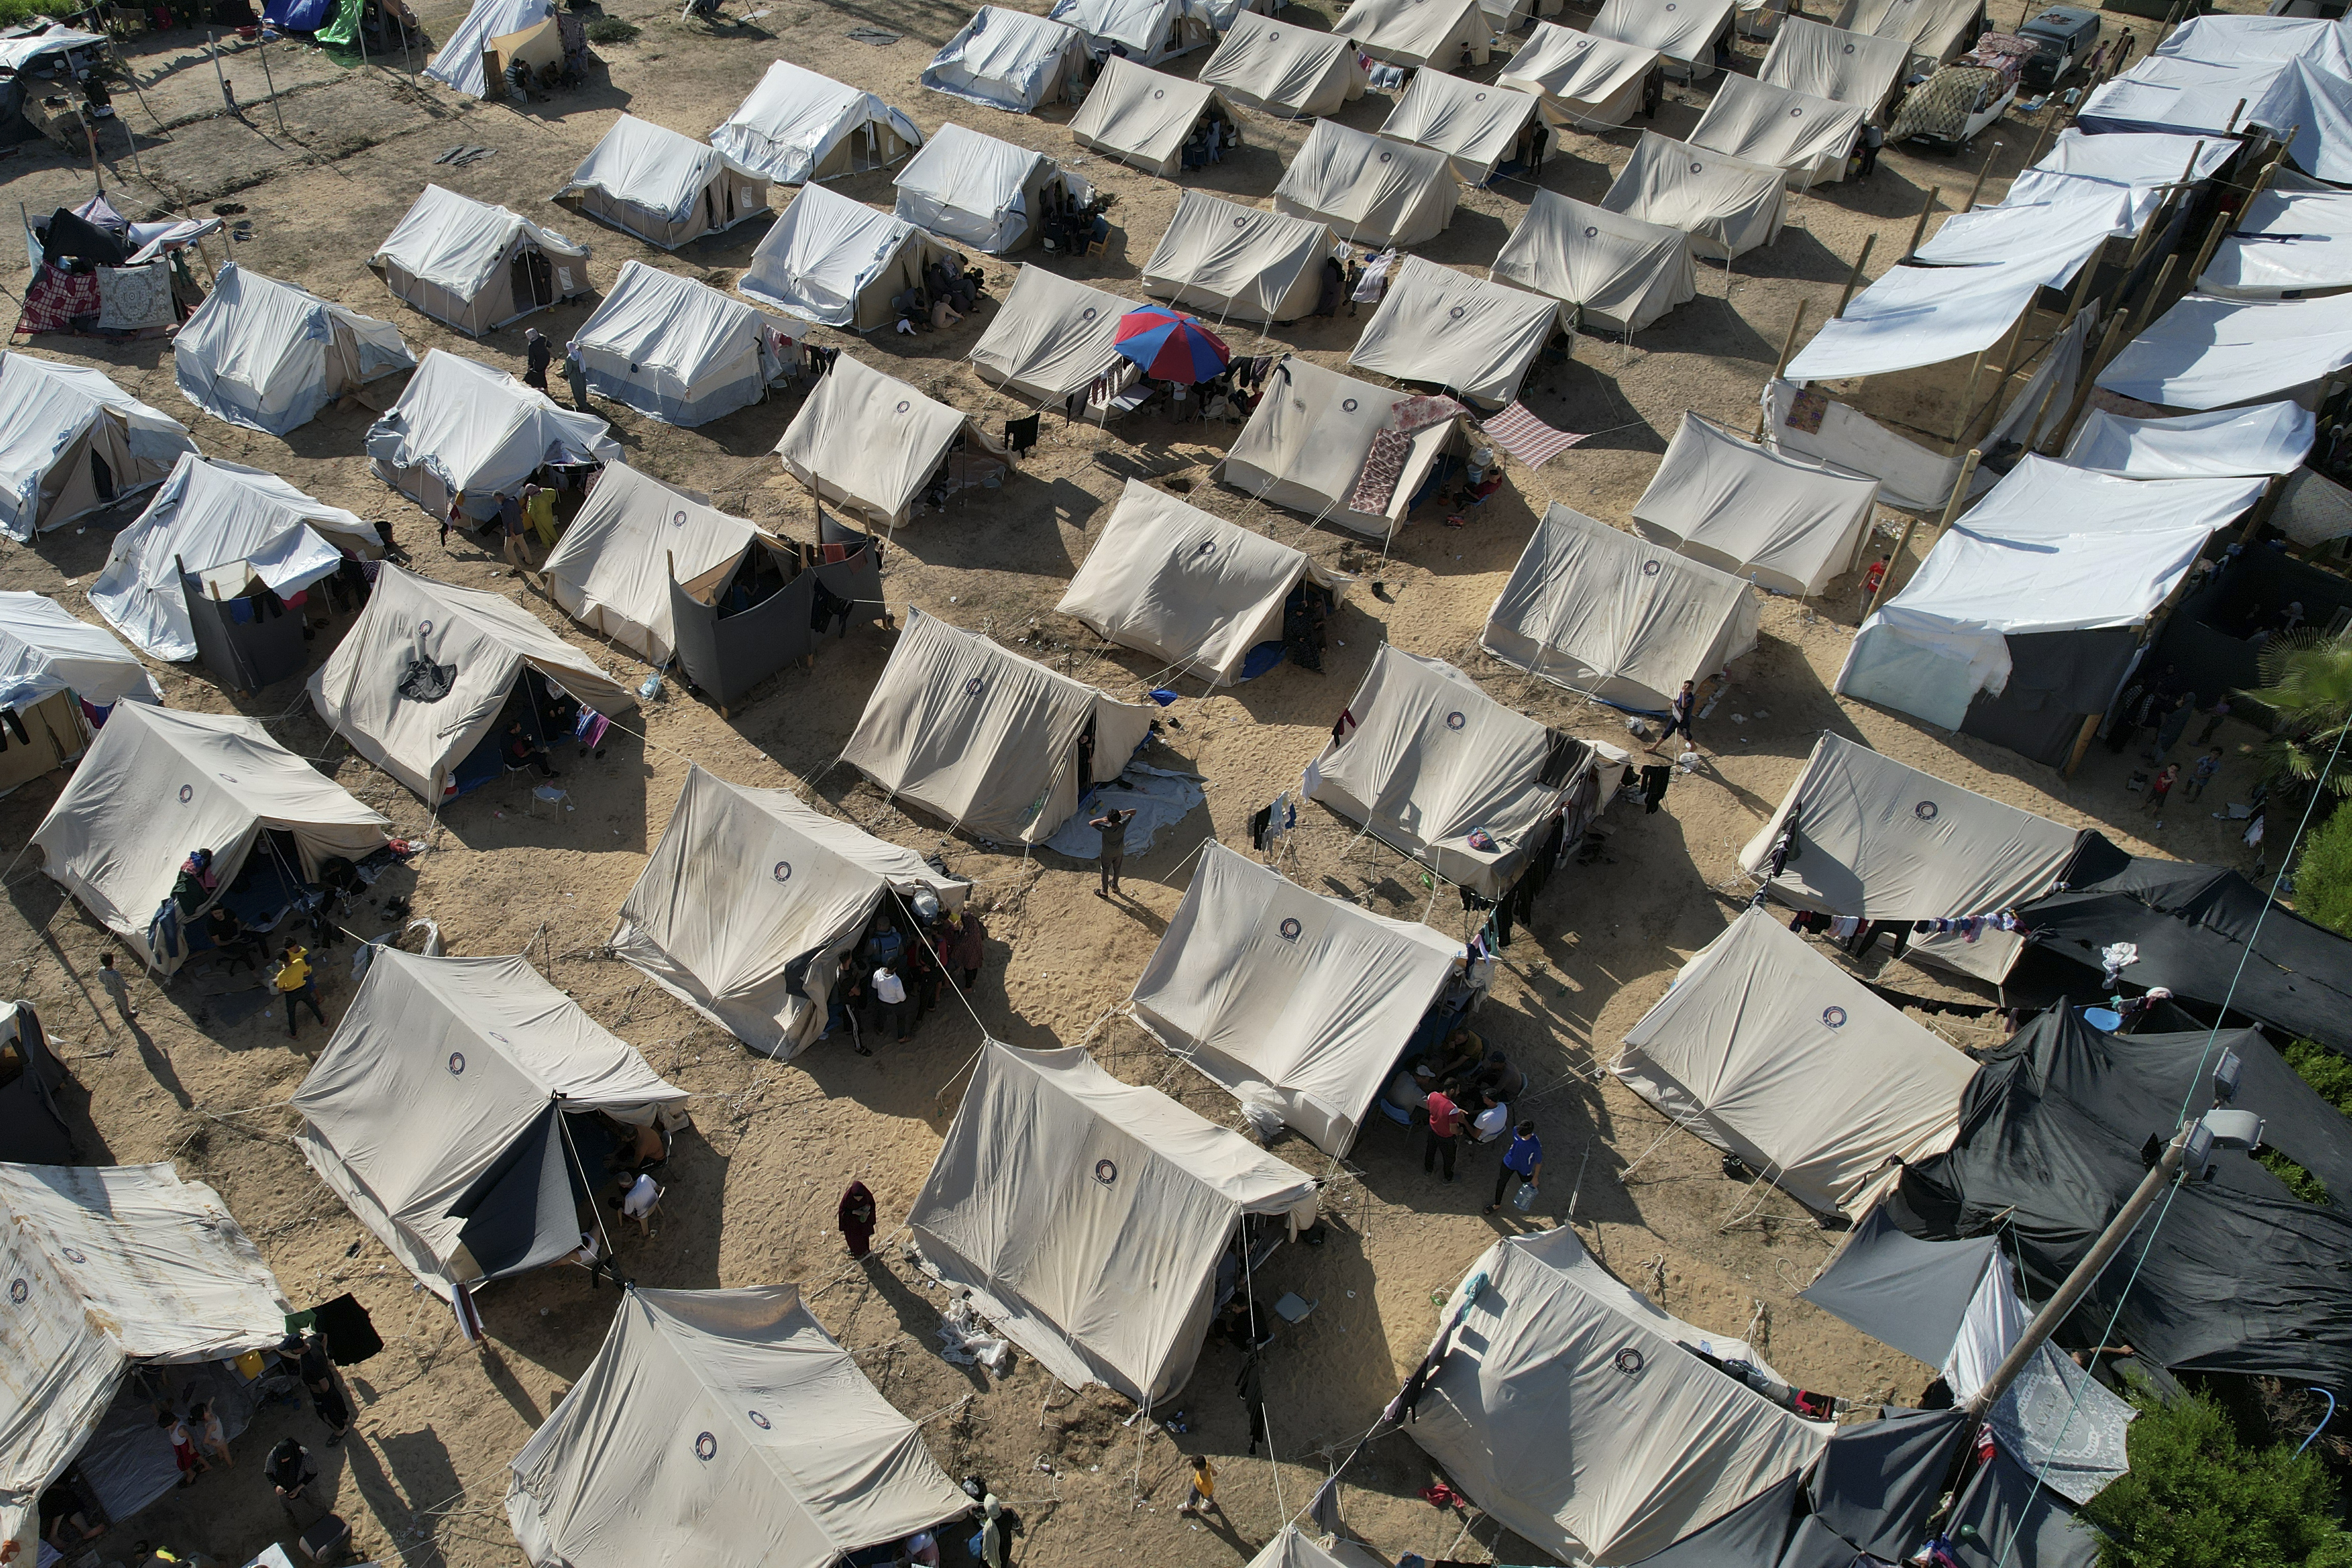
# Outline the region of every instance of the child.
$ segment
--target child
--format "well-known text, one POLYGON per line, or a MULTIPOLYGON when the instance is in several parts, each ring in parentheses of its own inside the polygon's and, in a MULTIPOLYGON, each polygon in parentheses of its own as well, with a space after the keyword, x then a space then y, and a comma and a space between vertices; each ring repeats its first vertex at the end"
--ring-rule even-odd
POLYGON ((1888 568, 1889 557, 1882 556, 1874 562, 1866 574, 1863 585, 1863 594, 1865 601, 1872 599, 1878 592, 1885 580, 1888 568))
POLYGON ((2207 784, 2217 775, 2222 764, 2224 753, 2221 748, 2214 747, 2204 756, 2200 758, 2186 786, 2186 800, 2194 801, 2199 799, 2207 784))
POLYGON ((98 978, 122 1018, 127 1022, 138 1017, 138 1009, 131 1004, 127 984, 120 971, 115 968, 113 952, 105 951, 100 956, 98 978))
POLYGON ((1214 1471, 1208 1458, 1203 1455, 1194 1458, 1188 1499, 1179 1510, 1181 1515, 1191 1515, 1216 1506, 1214 1499, 1214 1471))
POLYGON ((2167 763, 2155 776, 2149 785, 2147 799, 2142 809, 2157 816, 2155 826, 2160 828, 2163 825, 2161 814, 2169 792, 2179 776, 2179 769, 2178 763, 2167 763))
POLYGON ((158 1412, 158 1426, 166 1431, 179 1473, 178 1486, 184 1488, 194 1485, 197 1475, 210 1466, 196 1452, 189 1429, 184 1421, 165 1409, 158 1412))

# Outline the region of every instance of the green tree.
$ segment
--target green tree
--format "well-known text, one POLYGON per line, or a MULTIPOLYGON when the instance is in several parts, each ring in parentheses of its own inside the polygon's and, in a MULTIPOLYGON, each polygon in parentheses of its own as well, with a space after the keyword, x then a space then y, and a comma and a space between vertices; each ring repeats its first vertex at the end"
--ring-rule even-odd
POLYGON ((2109 1536, 2102 1552, 2103 1568, 2352 1568, 2352 1538, 2336 1523, 2336 1488, 2320 1458, 2283 1442, 2258 1448, 2242 1444, 2228 1415, 2201 1393, 2170 1405, 2146 1404, 2128 1430, 2129 1469, 2080 1511, 2109 1536))
POLYGON ((2331 638, 2308 628, 2274 637, 2260 652, 2259 668, 2264 685, 2240 694, 2270 708, 2283 721, 2281 732, 2252 750, 2274 791, 2290 782, 2299 794, 2322 785, 2338 795, 2352 794, 2352 769, 2329 765, 2352 721, 2352 631, 2331 638))
MULTIPOLYGON (((2352 811, 2338 810, 2306 837, 2294 870, 2294 903, 2297 913, 2340 934, 2352 935, 2352 811)), ((2339 776, 2352 773, 2352 770, 2339 770, 2339 776)))

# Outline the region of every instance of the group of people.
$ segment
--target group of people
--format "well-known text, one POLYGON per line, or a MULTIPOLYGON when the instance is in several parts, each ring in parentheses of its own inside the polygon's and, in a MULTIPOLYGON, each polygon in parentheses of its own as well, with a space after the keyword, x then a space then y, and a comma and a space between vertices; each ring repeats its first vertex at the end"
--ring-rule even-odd
POLYGON ((911 935, 887 913, 877 915, 863 941, 839 956, 835 978, 826 994, 827 1016, 819 1040, 846 1027, 857 1036, 854 1048, 861 1057, 874 1054, 866 1033, 904 1043, 911 1038, 922 1017, 937 1007, 947 985, 960 985, 966 993, 974 989, 984 955, 985 932, 978 911, 969 908, 943 912, 929 921, 914 915, 915 930, 911 935))
POLYGON ((1242 138, 1238 125, 1213 102, 1213 107, 1200 117, 1180 150, 1181 169, 1189 171, 1223 161, 1226 152, 1240 144, 1242 138))
POLYGON ((1081 199, 1056 179, 1045 187, 1037 221, 1039 245, 1047 252, 1082 258, 1096 243, 1108 237, 1108 223, 1103 215, 1116 198, 1097 192, 1081 199))
POLYGON ((1483 1212, 1491 1215, 1510 1196, 1514 1182, 1532 1189, 1538 1182, 1543 1152, 1533 1120, 1514 1117, 1509 1104, 1527 1091, 1527 1075, 1465 1024, 1450 1029, 1437 1047, 1414 1059, 1410 1048, 1384 1098, 1423 1133, 1423 1171, 1451 1184, 1456 1179, 1457 1149, 1465 1137, 1475 1146, 1501 1143, 1504 1150, 1492 1197, 1483 1212))

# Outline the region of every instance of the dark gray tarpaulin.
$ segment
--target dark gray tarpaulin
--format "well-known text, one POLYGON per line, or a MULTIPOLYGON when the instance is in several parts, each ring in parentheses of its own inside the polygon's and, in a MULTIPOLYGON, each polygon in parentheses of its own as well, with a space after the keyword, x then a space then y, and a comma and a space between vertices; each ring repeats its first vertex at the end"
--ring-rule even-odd
POLYGON ((2102 1534, 2088 1524, 2078 1522, 2064 1500, 2045 1485, 2036 1489, 2032 1473, 2004 1455, 1997 1454, 1991 1463, 1979 1469, 1957 1506, 1946 1534, 1964 1568, 2097 1568, 2102 1534))
MULTIPOLYGON (((2193 1114, 2210 1105, 2210 1070, 2224 1045, 2258 1062, 2260 1040, 2249 1032, 2215 1037, 2207 1061, 2207 1035, 2108 1036, 2086 1025, 2074 1008, 2045 1012, 1986 1058, 1961 1100, 1960 1133, 1951 1151, 1907 1169, 1885 1212, 1907 1233, 1928 1241, 2008 1232, 2029 1298, 2045 1299, 2078 1261, 2146 1173, 2146 1146, 2173 1134, 2185 1106, 2193 1114)), ((2094 1288, 2062 1334, 2097 1336, 2128 1286, 2114 1334, 2164 1367, 2275 1375, 2338 1389, 2352 1388, 2352 1210, 2300 1204, 2246 1152, 2218 1152, 2210 1180, 2182 1184, 2158 1207, 2094 1288)), ((2246 1077, 2235 1104, 2279 1119, 2279 1147, 2309 1168, 2340 1168, 2348 1137, 2342 1117, 2318 1117, 2307 1098, 2265 1068, 2246 1077)))
POLYGON ((1755 1564, 1761 1568, 1775 1568, 1794 1528, 1802 1475, 1788 1477, 1738 1508, 1650 1557, 1640 1560, 1635 1568, 1723 1568, 1731 1564, 1755 1564))
POLYGON ((2101 949, 2120 941, 2136 944, 2139 958, 2122 973, 2122 984, 2135 991, 2163 987, 2212 1007, 2222 1007, 2352 1056, 2352 942, 2276 906, 2253 884, 2229 868, 2127 855, 2096 832, 2089 832, 2061 879, 2060 890, 2018 910, 2038 949, 2074 960, 2093 972, 2085 991, 2097 985, 2101 949))
POLYGON ((1874 1206, 1813 1283, 1799 1297, 1932 1368, 1945 1364, 1997 1245, 1991 1237, 1963 1242, 1920 1240, 1904 1233, 1880 1206, 1874 1206))
POLYGON ((2086 716, 2104 712, 2129 671, 2139 647, 2137 628, 2010 634, 2004 637, 2013 672, 1999 697, 1980 692, 1971 700, 1959 731, 1999 744, 2047 765, 2063 766, 2069 759, 2086 716))
POLYGON ((1973 1422, 1959 1407, 1934 1411, 1889 1408, 1877 1422, 1843 1427, 1828 1445, 1812 1476, 1811 1496, 1818 1522, 1857 1548, 1891 1562, 1909 1555, 1924 1540, 1927 1521, 1950 1477, 1957 1447, 1973 1422))

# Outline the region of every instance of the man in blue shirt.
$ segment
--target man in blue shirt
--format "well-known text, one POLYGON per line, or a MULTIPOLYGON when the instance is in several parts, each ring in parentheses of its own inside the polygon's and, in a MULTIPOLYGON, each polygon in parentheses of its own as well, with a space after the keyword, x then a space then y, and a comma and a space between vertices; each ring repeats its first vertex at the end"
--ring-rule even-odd
POLYGON ((1542 1148, 1531 1119, 1517 1123, 1511 1142, 1503 1155, 1493 1199, 1483 1212, 1488 1215, 1496 1214, 1505 1200, 1508 1184, 1515 1176, 1531 1189, 1538 1186, 1542 1159, 1542 1148))

